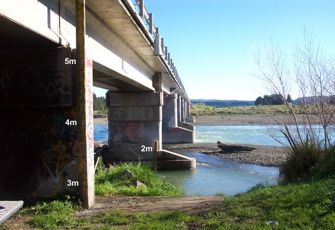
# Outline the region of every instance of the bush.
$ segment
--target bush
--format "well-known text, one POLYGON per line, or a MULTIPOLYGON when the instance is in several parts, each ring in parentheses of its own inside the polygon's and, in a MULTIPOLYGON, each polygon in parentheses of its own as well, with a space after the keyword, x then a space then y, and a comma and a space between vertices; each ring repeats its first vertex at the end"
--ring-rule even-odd
POLYGON ((335 174, 335 146, 332 146, 326 150, 323 151, 320 158, 319 162, 312 168, 309 176, 315 178, 326 178, 331 176, 335 174))
POLYGON ((281 177, 282 183, 294 182, 306 178, 322 178, 330 176, 335 174, 335 146, 331 146, 330 148, 324 149, 319 146, 308 143, 308 144, 301 145, 294 148, 290 149, 289 159, 283 164, 280 170, 281 177))

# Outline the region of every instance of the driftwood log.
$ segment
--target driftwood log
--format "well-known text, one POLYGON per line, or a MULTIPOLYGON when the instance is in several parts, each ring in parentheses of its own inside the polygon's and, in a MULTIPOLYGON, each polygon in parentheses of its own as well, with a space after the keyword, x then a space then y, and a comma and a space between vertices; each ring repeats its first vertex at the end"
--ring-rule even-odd
POLYGON ((241 152, 246 151, 251 151, 255 149, 256 148, 251 147, 236 145, 230 145, 224 144, 220 141, 217 141, 218 148, 219 148, 225 153, 241 152))

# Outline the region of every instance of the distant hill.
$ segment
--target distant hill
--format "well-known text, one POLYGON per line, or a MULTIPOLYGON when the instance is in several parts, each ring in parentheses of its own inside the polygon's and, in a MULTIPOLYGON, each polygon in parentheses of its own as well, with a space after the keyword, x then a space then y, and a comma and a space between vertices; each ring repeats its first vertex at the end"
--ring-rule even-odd
POLYGON ((191 101, 193 104, 197 104, 201 103, 209 106, 220 107, 237 106, 250 106, 254 105, 254 101, 236 100, 224 100, 206 99, 191 99, 191 101))
MULTIPOLYGON (((307 97, 303 98, 303 97, 298 98, 292 102, 297 105, 301 105, 305 103, 308 104, 313 104, 317 102, 319 100, 321 100, 321 98, 317 97, 309 96, 311 97, 307 97)), ((322 99, 323 100, 327 102, 328 103, 330 103, 334 104, 335 100, 335 96, 323 96, 322 99)))

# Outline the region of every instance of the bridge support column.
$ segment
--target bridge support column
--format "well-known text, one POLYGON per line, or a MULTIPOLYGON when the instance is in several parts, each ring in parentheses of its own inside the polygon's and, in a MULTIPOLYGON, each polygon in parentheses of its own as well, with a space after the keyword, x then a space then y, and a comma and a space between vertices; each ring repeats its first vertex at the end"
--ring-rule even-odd
POLYGON ((177 113, 178 117, 178 123, 181 122, 182 122, 182 99, 180 95, 178 94, 177 105, 177 109, 178 115, 177 113))
POLYGON ((193 143, 194 141, 194 135, 193 126, 190 125, 184 124, 178 121, 178 115, 182 113, 178 112, 179 99, 177 94, 169 94, 171 95, 167 95, 164 97, 163 116, 163 143, 193 143), (188 127, 183 127, 186 126, 188 127))
POLYGON ((112 92, 110 90, 107 94, 108 115, 109 129, 109 135, 108 144, 113 149, 111 154, 107 158, 108 161, 124 161, 153 160, 153 150, 155 141, 159 142, 158 150, 162 150, 162 116, 163 94, 162 92, 157 92, 153 93, 149 92, 138 92, 134 93, 124 92, 112 92))

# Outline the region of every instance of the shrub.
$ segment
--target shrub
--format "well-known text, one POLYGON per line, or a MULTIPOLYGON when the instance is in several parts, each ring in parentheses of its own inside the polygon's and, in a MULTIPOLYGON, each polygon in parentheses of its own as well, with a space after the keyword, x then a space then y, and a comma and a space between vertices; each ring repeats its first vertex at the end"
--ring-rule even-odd
POLYGON ((310 144, 306 144, 290 149, 289 159, 283 164, 280 170, 281 177, 282 183, 286 183, 291 182, 298 181, 302 179, 321 178, 329 177, 335 174, 335 146, 332 146, 326 149, 316 145, 310 144))
POLYGON ((280 170, 281 177, 282 183, 286 183, 290 182, 297 181, 305 177, 312 167, 316 165, 319 162, 322 151, 319 146, 308 143, 304 144, 296 147, 289 150, 290 151, 288 159, 282 166, 280 170))
POLYGON ((318 178, 322 178, 329 177, 335 174, 335 146, 332 146, 326 150, 325 149, 322 153, 319 161, 311 170, 309 177, 318 178))

